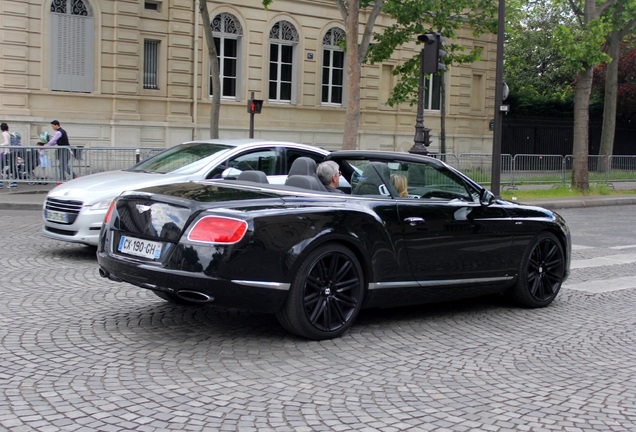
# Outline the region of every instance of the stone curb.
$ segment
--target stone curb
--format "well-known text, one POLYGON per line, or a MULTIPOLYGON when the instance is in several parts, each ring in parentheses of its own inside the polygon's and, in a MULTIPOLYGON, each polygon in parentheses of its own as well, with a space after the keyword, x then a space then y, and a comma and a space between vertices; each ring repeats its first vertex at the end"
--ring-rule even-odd
POLYGON ((611 196, 589 197, 578 197, 570 199, 537 200, 535 201, 524 201, 523 204, 541 207, 552 210, 555 210, 571 208, 580 208, 606 206, 627 205, 636 205, 636 195, 633 196, 611 196))

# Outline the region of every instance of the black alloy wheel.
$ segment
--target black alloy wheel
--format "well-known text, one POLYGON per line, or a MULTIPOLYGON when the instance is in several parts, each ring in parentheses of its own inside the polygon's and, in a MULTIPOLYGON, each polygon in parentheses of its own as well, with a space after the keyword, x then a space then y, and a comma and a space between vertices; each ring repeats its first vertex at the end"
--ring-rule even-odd
POLYGON ((284 328, 292 333, 309 339, 322 340, 340 336, 352 325, 361 307, 364 295, 364 276, 358 260, 352 251, 343 246, 335 244, 326 244, 313 251, 302 263, 293 280, 287 301, 277 316, 284 328))
POLYGON ((565 257, 562 245, 554 235, 546 231, 537 236, 525 253, 521 263, 517 283, 512 289, 510 293, 514 300, 522 306, 535 308, 546 306, 552 302, 560 290, 565 274, 565 257))

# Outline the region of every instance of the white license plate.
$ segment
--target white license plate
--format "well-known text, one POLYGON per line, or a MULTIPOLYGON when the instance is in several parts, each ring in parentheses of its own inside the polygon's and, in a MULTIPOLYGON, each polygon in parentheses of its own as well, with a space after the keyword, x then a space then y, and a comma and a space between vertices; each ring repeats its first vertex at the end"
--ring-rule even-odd
POLYGON ((46 220, 56 222, 64 223, 68 223, 68 217, 67 213, 59 211, 51 210, 46 210, 46 220))
POLYGON ((145 240, 126 236, 122 236, 118 246, 118 251, 122 253, 152 259, 158 259, 160 256, 162 247, 162 243, 145 240))

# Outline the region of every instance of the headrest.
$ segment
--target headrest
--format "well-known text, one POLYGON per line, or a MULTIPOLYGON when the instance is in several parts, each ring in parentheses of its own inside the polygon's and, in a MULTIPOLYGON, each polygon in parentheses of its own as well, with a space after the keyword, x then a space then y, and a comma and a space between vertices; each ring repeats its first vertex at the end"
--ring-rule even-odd
POLYGON ((316 175, 316 162, 312 159, 308 157, 300 157, 293 161, 288 173, 288 176, 297 175, 316 175))
POLYGON ((242 171, 238 176, 236 180, 256 182, 259 183, 264 183, 268 184, 269 182, 267 176, 264 171, 254 170, 242 171))

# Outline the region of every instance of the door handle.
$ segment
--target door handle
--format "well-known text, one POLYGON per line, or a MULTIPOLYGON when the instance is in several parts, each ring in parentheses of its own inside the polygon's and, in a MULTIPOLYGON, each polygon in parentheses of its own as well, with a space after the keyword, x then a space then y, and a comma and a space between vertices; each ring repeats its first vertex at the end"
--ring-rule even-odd
POLYGON ((414 226, 424 224, 425 222, 424 218, 418 217, 409 217, 405 219, 404 218, 404 222, 410 225, 410 226, 414 226))

